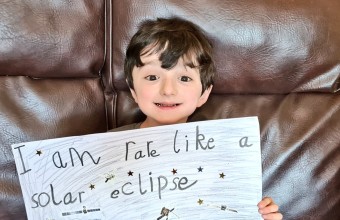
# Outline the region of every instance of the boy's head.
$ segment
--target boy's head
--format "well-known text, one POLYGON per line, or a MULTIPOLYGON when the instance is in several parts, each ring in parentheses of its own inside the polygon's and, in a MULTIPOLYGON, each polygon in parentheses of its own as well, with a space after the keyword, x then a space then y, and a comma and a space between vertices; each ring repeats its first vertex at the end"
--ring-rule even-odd
POLYGON ((212 45, 198 26, 188 21, 178 18, 159 18, 156 20, 147 20, 141 23, 138 30, 131 40, 126 52, 126 56, 124 66, 124 70, 128 85, 132 89, 134 89, 132 73, 134 68, 143 66, 144 64, 141 60, 141 56, 147 54, 160 53, 159 59, 161 63, 161 67, 165 69, 170 69, 174 67, 180 58, 182 58, 189 61, 191 66, 199 68, 200 77, 202 85, 202 93, 213 85, 213 79, 215 72, 215 67, 212 58, 212 45))

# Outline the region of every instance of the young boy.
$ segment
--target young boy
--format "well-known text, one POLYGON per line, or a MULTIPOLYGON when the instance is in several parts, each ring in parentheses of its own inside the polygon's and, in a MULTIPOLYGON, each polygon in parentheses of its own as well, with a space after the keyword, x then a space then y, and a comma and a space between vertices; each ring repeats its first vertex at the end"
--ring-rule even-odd
MULTIPOLYGON (((144 122, 124 126, 110 131, 124 130, 149 127, 187 122, 188 117, 199 107, 203 105, 207 100, 213 87, 213 80, 215 69, 212 57, 212 46, 203 33, 201 29, 192 23, 178 18, 171 18, 167 19, 147 20, 141 24, 137 33, 133 36, 127 49, 124 70, 129 87, 133 97, 142 112, 147 116, 144 122)), ((282 214, 278 212, 278 207, 271 198, 265 197, 258 203, 259 211, 264 219, 282 219, 282 214)))

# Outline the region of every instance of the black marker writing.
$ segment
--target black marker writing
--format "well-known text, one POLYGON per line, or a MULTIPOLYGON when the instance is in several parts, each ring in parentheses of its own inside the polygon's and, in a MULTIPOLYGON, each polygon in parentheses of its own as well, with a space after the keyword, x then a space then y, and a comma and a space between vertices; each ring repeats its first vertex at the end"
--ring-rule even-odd
MULTIPOLYGON (((158 152, 157 151, 153 149, 150 148, 153 141, 147 141, 146 146, 147 150, 146 148, 147 155, 144 151, 140 150, 139 149, 136 153, 135 151, 134 158, 136 160, 141 159, 147 156, 150 157, 157 157, 161 155, 156 153, 158 152)), ((129 149, 130 145, 135 145, 136 143, 132 141, 128 141, 130 142, 126 142, 125 147, 126 145, 125 160, 126 162, 129 158, 129 149)))
MULTIPOLYGON (((48 192, 34 193, 31 198, 31 201, 36 205, 31 207, 32 208, 45 207, 50 204, 51 200, 53 204, 57 206, 63 203, 64 205, 68 205, 74 203, 79 199, 79 203, 82 203, 82 194, 86 193, 84 191, 78 192, 78 195, 75 195, 70 192, 67 192, 62 199, 57 200, 55 196, 54 188, 52 184, 50 184, 50 193, 48 192)), ((59 196, 63 196, 59 193, 58 194, 59 196)))
MULTIPOLYGON (((93 163, 97 165, 99 162, 101 158, 102 157, 98 157, 97 161, 95 161, 91 154, 87 151, 85 151, 80 155, 76 149, 74 148, 69 148, 69 154, 73 168, 75 165, 73 156, 74 152, 73 154, 74 151, 78 157, 78 158, 80 161, 82 166, 84 166, 84 155, 86 154, 89 156, 93 163)), ((61 157, 60 152, 59 153, 58 151, 53 154, 52 158, 54 165, 58 168, 65 168, 67 167, 67 163, 63 163, 63 161, 61 157), (56 161, 56 155, 58 160, 59 158, 59 161, 56 161), (59 162, 59 164, 56 163, 59 162)))
POLYGON ((18 150, 20 157, 24 172, 22 173, 19 174, 22 175, 32 170, 30 169, 26 169, 23 159, 22 154, 20 148, 24 147, 26 145, 23 145, 16 147, 13 149, 18 149, 18 150))
POLYGON ((191 181, 186 177, 185 176, 181 177, 173 177, 171 182, 171 178, 167 178, 166 176, 160 175, 158 177, 154 178, 151 176, 153 172, 149 172, 149 177, 150 185, 146 184, 148 183, 143 181, 144 179, 140 173, 139 172, 138 179, 138 184, 135 185, 131 182, 127 182, 123 184, 120 188, 121 189, 115 189, 111 194, 111 198, 116 200, 121 192, 124 195, 130 195, 135 193, 136 192, 141 194, 139 195, 143 195, 149 192, 150 193, 155 192, 153 191, 157 189, 158 195, 158 197, 161 201, 162 197, 162 192, 167 189, 171 191, 177 190, 181 190, 182 191, 187 189, 195 185, 198 181, 198 180, 191 181), (153 186, 156 185, 156 187, 153 186), (142 182, 144 183, 143 185, 142 182))
POLYGON ((248 137, 244 136, 246 137, 242 137, 239 142, 239 144, 241 148, 246 147, 251 147, 252 145, 253 144, 248 144, 248 137))
POLYGON ((179 135, 180 137, 176 137, 178 136, 178 130, 176 130, 173 143, 173 149, 175 153, 179 153, 181 149, 185 147, 185 151, 188 152, 191 150, 206 150, 210 150, 214 148, 215 148, 214 142, 214 138, 206 138, 206 136, 202 133, 200 133, 199 128, 199 126, 196 126, 195 139, 195 145, 189 145, 188 135, 183 134, 185 141, 185 146, 177 146, 182 144, 181 143, 177 144, 177 139, 179 140, 183 139, 181 137, 182 135, 179 135), (194 148, 194 146, 195 146, 195 149, 194 148))
POLYGON ((72 165, 73 167, 74 165, 73 158, 71 150, 75 151, 75 152, 77 155, 82 165, 83 166, 84 166, 83 159, 85 153, 89 156, 94 164, 98 164, 101 158, 102 157, 98 157, 98 159, 99 160, 95 161, 92 156, 88 151, 84 151, 81 156, 79 155, 78 151, 74 148, 70 148, 69 151, 71 159, 72 165))
POLYGON ((63 164, 62 159, 60 155, 60 152, 56 151, 58 152, 56 152, 52 155, 52 159, 54 164, 57 168, 65 168, 67 167, 67 163, 63 164), (57 165, 55 158, 56 154, 58 157, 60 165, 57 165))

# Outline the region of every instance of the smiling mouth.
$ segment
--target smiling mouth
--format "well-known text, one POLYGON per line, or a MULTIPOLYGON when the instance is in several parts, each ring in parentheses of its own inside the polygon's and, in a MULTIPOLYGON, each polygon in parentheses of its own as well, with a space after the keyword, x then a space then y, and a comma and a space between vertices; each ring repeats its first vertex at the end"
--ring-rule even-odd
POLYGON ((167 104, 159 103, 155 103, 156 106, 161 107, 175 107, 181 105, 179 104, 167 104))

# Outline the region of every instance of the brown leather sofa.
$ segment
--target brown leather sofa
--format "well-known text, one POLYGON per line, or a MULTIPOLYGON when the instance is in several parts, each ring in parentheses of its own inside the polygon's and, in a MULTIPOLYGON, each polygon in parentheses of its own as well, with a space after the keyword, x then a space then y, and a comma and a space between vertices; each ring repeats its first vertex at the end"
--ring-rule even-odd
POLYGON ((263 194, 273 197, 280 207, 285 219, 320 219, 331 220, 340 219, 340 92, 340 0, 319 1, 225 0, 83 0, 72 1, 52 0, 1 0, 0 5, 0 219, 26 219, 24 204, 10 144, 27 141, 103 132, 115 127, 142 120, 143 116, 130 96, 123 74, 124 51, 139 22, 146 18, 177 16, 190 20, 202 27, 215 45, 214 55, 218 72, 212 94, 208 102, 194 113, 190 121, 258 115, 261 127, 263 175, 263 194))

